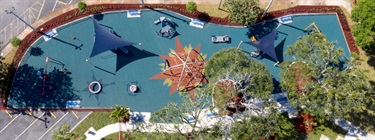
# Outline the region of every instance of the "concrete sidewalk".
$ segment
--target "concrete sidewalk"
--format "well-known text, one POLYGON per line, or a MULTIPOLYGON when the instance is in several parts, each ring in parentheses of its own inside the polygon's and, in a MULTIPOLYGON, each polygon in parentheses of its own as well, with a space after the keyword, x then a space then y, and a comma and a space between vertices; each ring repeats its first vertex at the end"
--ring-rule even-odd
POLYGON ((344 119, 337 119, 333 122, 338 125, 344 129, 348 131, 346 135, 345 136, 344 140, 358 140, 356 139, 363 140, 373 140, 375 139, 375 135, 367 132, 356 126, 355 126, 350 122, 344 119))

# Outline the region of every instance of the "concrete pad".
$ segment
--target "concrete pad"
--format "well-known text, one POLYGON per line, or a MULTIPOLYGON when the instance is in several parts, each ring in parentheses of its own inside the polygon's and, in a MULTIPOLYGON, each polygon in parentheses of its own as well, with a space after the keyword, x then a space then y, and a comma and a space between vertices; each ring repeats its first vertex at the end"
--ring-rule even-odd
POLYGON ((331 140, 331 139, 323 134, 322 134, 320 138, 320 140, 331 140))

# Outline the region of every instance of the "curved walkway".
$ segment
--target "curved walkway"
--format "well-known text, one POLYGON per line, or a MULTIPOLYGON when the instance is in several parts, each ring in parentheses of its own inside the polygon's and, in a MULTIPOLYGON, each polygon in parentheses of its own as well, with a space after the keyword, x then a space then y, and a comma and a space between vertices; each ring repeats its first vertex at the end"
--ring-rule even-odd
MULTIPOLYGON (((160 131, 170 133, 177 133, 174 131, 176 126, 177 127, 178 127, 182 134, 183 133, 191 132, 192 128, 191 125, 190 125, 186 123, 182 124, 160 123, 150 123, 149 120, 151 116, 151 113, 147 112, 140 112, 139 115, 142 115, 144 119, 143 122, 146 127, 138 128, 140 131, 145 132, 156 132, 156 130, 160 132, 160 131)), ((87 136, 87 140, 99 140, 110 134, 115 133, 120 131, 123 132, 130 132, 134 130, 134 129, 138 127, 132 123, 134 122, 131 121, 127 123, 116 123, 108 125, 102 128, 97 131, 93 130, 93 128, 91 128, 84 134, 87 136)), ((200 121, 198 122, 197 126, 200 126, 197 128, 208 128, 216 124, 220 121, 225 121, 230 123, 235 121, 232 118, 228 117, 215 117, 208 109, 204 109, 199 115, 198 117, 200 121)))

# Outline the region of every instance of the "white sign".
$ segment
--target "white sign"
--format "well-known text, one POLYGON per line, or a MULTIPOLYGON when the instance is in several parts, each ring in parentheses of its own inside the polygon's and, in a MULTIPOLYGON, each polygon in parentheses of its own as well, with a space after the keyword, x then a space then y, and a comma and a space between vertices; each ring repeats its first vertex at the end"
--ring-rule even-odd
POLYGON ((43 35, 43 37, 45 41, 49 41, 52 37, 56 37, 58 35, 56 29, 53 29, 49 31, 43 35))

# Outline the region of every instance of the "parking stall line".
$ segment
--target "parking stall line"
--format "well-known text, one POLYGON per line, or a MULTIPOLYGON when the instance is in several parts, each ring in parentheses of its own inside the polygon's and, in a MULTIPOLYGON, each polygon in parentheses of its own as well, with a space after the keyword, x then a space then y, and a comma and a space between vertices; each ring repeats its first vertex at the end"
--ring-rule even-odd
POLYGON ((40 117, 41 117, 46 113, 42 113, 39 117, 35 119, 24 131, 15 138, 15 140, 17 139, 24 133, 37 121, 39 121, 37 120, 41 118, 40 117))
POLYGON ((65 6, 68 4, 64 2, 58 0, 59 3, 65 6))
POLYGON ((58 122, 59 122, 68 114, 70 113, 68 112, 67 112, 61 117, 60 118, 54 125, 52 125, 40 138, 39 136, 39 140, 41 140, 51 129, 55 127, 56 124, 57 126, 58 122))
POLYGON ((41 5, 41 10, 39 11, 37 19, 39 19, 45 4, 45 0, 43 0, 43 3, 41 5))
POLYGON ((18 118, 21 114, 19 114, 15 117, 14 118, 14 119, 9 122, 0 132, 0 133, 6 129, 14 120, 18 118))
POLYGON ((56 0, 54 5, 52 9, 52 11, 54 11, 57 5, 58 0, 56 0))
POLYGON ((71 132, 84 120, 93 112, 90 112, 84 117, 73 127, 71 129, 69 132, 71 132))

